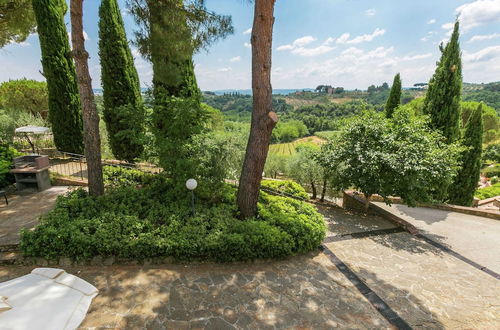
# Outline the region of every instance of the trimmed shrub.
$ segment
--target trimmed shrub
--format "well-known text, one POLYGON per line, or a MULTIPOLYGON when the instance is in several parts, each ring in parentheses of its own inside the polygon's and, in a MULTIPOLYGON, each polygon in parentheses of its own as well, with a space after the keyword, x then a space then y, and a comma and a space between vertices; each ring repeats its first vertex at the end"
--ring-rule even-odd
POLYGON ((157 175, 149 184, 140 189, 130 186, 123 186, 111 189, 103 196, 91 197, 83 190, 77 190, 59 198, 54 209, 42 217, 38 226, 32 231, 22 230, 20 247, 26 256, 53 259, 64 256, 77 260, 87 260, 96 255, 140 259, 171 256, 178 260, 196 260, 239 261, 256 259, 281 258, 297 253, 303 253, 318 248, 325 235, 326 227, 323 219, 313 206, 301 201, 278 196, 272 196, 262 192, 258 207, 260 216, 246 221, 238 220, 235 199, 236 189, 226 184, 216 198, 197 194, 196 207, 196 216, 191 216, 190 195, 179 196, 173 188, 174 184, 161 175, 157 175))
POLYGON ((265 180, 261 180, 261 187, 265 189, 269 189, 286 195, 291 195, 291 196, 303 199, 309 199, 309 195, 302 186, 294 181, 290 180, 285 181, 265 180))

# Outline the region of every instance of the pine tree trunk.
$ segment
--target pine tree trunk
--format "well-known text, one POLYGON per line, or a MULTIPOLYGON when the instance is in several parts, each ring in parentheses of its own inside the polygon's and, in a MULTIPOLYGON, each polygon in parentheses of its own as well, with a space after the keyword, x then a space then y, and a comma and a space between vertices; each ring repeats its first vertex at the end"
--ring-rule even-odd
POLYGON ((312 194, 312 199, 316 199, 317 197, 317 191, 316 187, 313 180, 312 182, 311 180, 312 194))
POLYGON ((72 52, 75 59, 78 87, 82 105, 83 117, 85 154, 87 161, 89 191, 90 195, 95 196, 102 195, 104 191, 101 156, 99 128, 99 118, 94 100, 94 96, 91 84, 91 79, 88 67, 88 54, 84 47, 83 25, 82 21, 83 17, 83 12, 82 8, 83 0, 71 0, 70 5, 71 24, 72 28, 71 36, 73 48, 72 52))
POLYGON ((274 19, 273 15, 275 0, 255 0, 254 20, 251 40, 252 44, 252 74, 253 108, 250 134, 238 189, 237 202, 241 217, 245 219, 256 215, 259 192, 262 174, 267 156, 271 137, 271 133, 278 120, 277 116, 272 110, 271 64, 272 54, 272 38, 274 19))
POLYGON ((326 177, 323 182, 323 184, 321 196, 320 201, 323 202, 324 202, 327 188, 327 182, 326 177))

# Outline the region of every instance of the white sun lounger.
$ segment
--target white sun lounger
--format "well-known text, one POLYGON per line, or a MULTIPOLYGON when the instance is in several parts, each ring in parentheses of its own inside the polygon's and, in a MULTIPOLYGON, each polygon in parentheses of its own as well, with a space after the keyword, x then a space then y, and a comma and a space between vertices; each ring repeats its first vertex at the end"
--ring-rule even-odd
POLYGON ((0 284, 0 295, 11 308, 0 311, 0 330, 25 330, 48 329, 52 330, 65 329, 76 329, 84 319, 93 298, 99 293, 94 286, 83 280, 60 269, 48 268, 36 268, 30 274, 4 282, 0 284))

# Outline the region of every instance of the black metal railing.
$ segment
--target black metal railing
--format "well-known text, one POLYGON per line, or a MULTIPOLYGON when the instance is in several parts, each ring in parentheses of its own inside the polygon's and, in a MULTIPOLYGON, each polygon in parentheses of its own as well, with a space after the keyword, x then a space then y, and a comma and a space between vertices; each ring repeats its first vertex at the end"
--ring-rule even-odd
MULTIPOLYGON (((59 151, 57 151, 52 153, 50 158, 51 172, 62 176, 71 177, 83 181, 88 180, 87 162, 84 155, 59 151)), ((138 163, 134 164, 121 161, 111 160, 103 160, 102 162, 103 166, 109 166, 120 167, 130 169, 134 169, 155 174, 159 173, 163 170, 155 165, 144 163, 138 163)))

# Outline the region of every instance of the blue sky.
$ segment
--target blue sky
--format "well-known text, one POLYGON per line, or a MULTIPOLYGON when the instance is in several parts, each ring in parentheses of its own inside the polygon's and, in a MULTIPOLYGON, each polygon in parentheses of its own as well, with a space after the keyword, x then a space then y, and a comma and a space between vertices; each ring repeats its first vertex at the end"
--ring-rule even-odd
MULTIPOLYGON (((461 23, 461 40, 464 68, 464 81, 469 82, 488 82, 500 80, 500 0, 376 0, 277 0, 275 10, 272 83, 274 88, 313 88, 320 84, 365 89, 372 84, 390 83, 395 73, 400 72, 405 86, 428 81, 432 74, 439 56, 438 44, 449 36, 452 21, 459 16, 461 23)), ((206 0, 208 9, 232 16, 236 33, 213 45, 208 52, 203 51, 194 57, 198 82, 202 90, 231 89, 247 89, 251 87, 251 67, 250 30, 253 18, 253 6, 248 0, 206 0)), ((24 44, 8 46, 0 50, 0 81, 25 77, 42 81, 38 35, 31 35, 24 44)), ((91 56, 89 64, 94 87, 100 87, 100 69, 97 48, 98 37, 97 16, 99 1, 87 0, 84 4, 84 29, 88 36, 86 46, 91 56)), ((152 73, 150 64, 140 57, 136 49, 132 47, 142 86, 150 86, 152 73)), ((123 0, 119 0, 130 40, 135 27, 132 17, 126 11, 123 0)))

